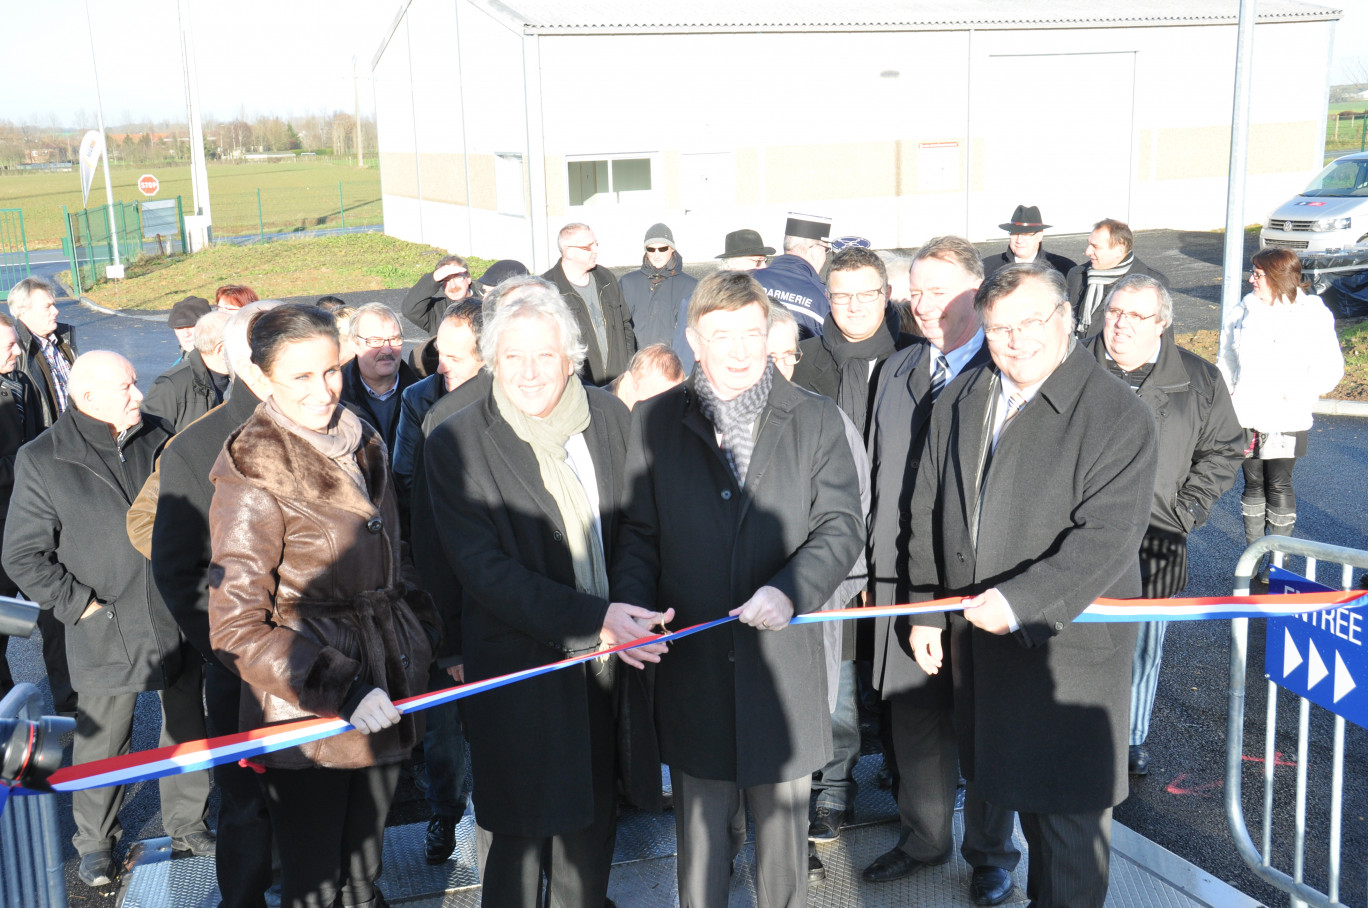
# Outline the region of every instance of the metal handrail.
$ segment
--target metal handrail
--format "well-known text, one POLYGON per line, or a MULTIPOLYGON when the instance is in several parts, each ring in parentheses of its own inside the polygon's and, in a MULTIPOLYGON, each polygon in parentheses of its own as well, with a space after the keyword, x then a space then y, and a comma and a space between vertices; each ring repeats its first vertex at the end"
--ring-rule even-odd
MULTIPOLYGON (((1296 864, 1293 875, 1271 866, 1271 828, 1276 710, 1276 685, 1270 680, 1264 766, 1264 813, 1261 849, 1254 841, 1244 820, 1242 787, 1249 618, 1232 619, 1228 710, 1225 800, 1227 823, 1238 852, 1256 875, 1300 901, 1318 908, 1344 908, 1338 898, 1340 845, 1339 830, 1342 814, 1345 719, 1335 716, 1331 819, 1331 841, 1326 894, 1302 882, 1305 834, 1306 764, 1310 701, 1300 697, 1297 797, 1296 864)), ((1368 568, 1368 551, 1284 536, 1265 536, 1244 549, 1235 568, 1234 595, 1248 595, 1255 568, 1266 553, 1279 565, 1284 554, 1307 558, 1307 574, 1314 577, 1316 561, 1332 561, 1344 566, 1343 586, 1348 587, 1351 567, 1368 568)))
MULTIPOLYGON (((0 904, 8 908, 67 908, 64 872, 54 794, 11 797, 0 819, 0 904)), ((36 720, 43 715, 44 700, 40 691, 33 684, 19 683, 0 701, 0 719, 18 718, 36 720)))

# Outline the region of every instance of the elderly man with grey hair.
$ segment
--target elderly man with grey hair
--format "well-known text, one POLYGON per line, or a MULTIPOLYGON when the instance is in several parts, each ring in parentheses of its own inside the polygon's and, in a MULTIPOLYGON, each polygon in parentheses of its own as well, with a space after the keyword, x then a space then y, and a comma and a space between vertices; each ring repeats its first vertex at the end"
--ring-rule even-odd
MULTIPOLYGON (((555 289, 535 288, 494 311, 481 332, 481 355, 494 380, 489 395, 443 422, 426 441, 425 470, 439 539, 460 583, 460 616, 466 680, 478 681, 644 637, 672 615, 609 602, 608 576, 623 505, 628 410, 610 394, 582 383, 576 373, 587 350, 575 318, 555 289)), ((540 903, 544 875, 551 905, 604 905, 615 834, 618 770, 637 772, 645 798, 660 799, 659 759, 632 748, 633 765, 619 768, 614 700, 618 684, 641 685, 642 675, 619 666, 658 660, 665 646, 656 644, 507 686, 465 701, 465 723, 475 777, 479 782, 477 821, 489 844, 481 876, 485 905, 532 908, 540 903)))
MULTIPOLYGON (((58 312, 52 285, 40 278, 29 277, 21 280, 9 291, 8 304, 20 349, 16 370, 24 374, 37 392, 36 429, 40 432, 52 425, 67 408, 69 398, 67 388, 71 365, 79 354, 73 325, 58 322, 58 312)), ((64 640, 65 626, 47 610, 39 615, 38 626, 42 632, 43 658, 56 711, 74 714, 76 697, 71 684, 64 640)))
POLYGON ((202 316, 195 325, 193 348, 180 363, 158 377, 141 405, 144 414, 160 418, 173 433, 177 433, 222 402, 231 380, 223 349, 223 329, 233 312, 219 309, 202 316))
MULTIPOLYGON (((72 405, 49 430, 21 449, 16 461, 16 486, 5 529, 3 559, 5 570, 31 598, 67 624, 66 649, 78 698, 74 763, 83 763, 129 753, 137 698, 142 691, 160 691, 163 719, 161 745, 174 745, 205 737, 199 660, 185 649, 178 627, 153 591, 149 562, 124 538, 126 514, 170 434, 158 421, 143 421, 137 405, 142 401, 132 364, 116 353, 95 350, 80 357, 72 366, 69 388, 72 405)), ((72 842, 81 859, 77 874, 88 886, 108 886, 117 874, 111 852, 121 835, 118 815, 125 789, 118 786, 75 793, 72 802, 76 831, 72 842)), ((175 849, 210 855, 216 845, 205 824, 209 783, 199 773, 165 778, 160 784, 163 825, 175 849)))
MULTIPOLYGON (((159 593, 182 632, 205 663, 204 690, 208 733, 215 736, 239 732, 238 712, 241 684, 239 677, 217 661, 209 642, 208 596, 211 550, 207 519, 214 489, 208 475, 227 438, 252 415, 259 403, 270 395, 270 383, 250 361, 250 323, 261 313, 281 304, 276 300, 253 302, 229 314, 222 328, 222 353, 233 380, 224 403, 179 433, 165 449, 157 467, 160 483, 151 538, 151 568, 159 593)), ((217 878, 224 908, 258 906, 271 882, 271 828, 262 793, 251 770, 232 763, 214 768, 214 781, 223 794, 218 823, 217 878)))
MULTIPOLYGON (((1158 465, 1148 530, 1140 546, 1141 595, 1154 600, 1178 595, 1187 584, 1187 535, 1204 525, 1214 504, 1231 486, 1244 457, 1245 433, 1238 420, 1225 382, 1217 367, 1177 345, 1167 336, 1174 317, 1170 292, 1159 279, 1136 272, 1120 279, 1112 288, 1102 308, 1104 329, 1088 343, 1099 364, 1134 390, 1156 416, 1158 435, 1158 465)), ((1167 621, 1140 622, 1132 672, 1128 767, 1131 775, 1146 775, 1149 770, 1149 755, 1145 747, 1158 683, 1167 621)))
POLYGON ((349 340, 356 354, 355 358, 343 367, 343 385, 341 401, 379 431, 386 443, 387 453, 392 454, 396 440, 402 393, 419 379, 418 373, 402 359, 403 335, 399 317, 387 306, 378 302, 371 302, 358 307, 348 326, 349 340))

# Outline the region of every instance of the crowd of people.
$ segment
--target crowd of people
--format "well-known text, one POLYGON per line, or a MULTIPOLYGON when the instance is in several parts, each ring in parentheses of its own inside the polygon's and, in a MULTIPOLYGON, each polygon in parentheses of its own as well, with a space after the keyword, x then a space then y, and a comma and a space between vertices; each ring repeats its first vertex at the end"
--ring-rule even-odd
MULTIPOLYGON (((954 858, 953 812, 962 786, 970 899, 991 906, 1012 898, 1018 817, 1030 852, 1026 894, 1033 906, 1102 906, 1108 890, 1111 812, 1149 763, 1146 741, 1162 660, 1164 625, 1075 623, 1095 598, 1173 597, 1187 584, 1187 540, 1243 469, 1246 536, 1293 532, 1292 463, 1305 453, 1313 401, 1338 383, 1343 363, 1329 310, 1303 290, 1296 254, 1268 249, 1253 257, 1252 292, 1224 318, 1216 366, 1176 345, 1168 281, 1138 259, 1127 224, 1098 221, 1081 265, 1045 249, 1040 209, 1020 205, 1006 224, 1009 250, 985 260, 965 238, 936 236, 910 256, 878 252, 817 216, 790 214, 779 254, 751 228, 727 234, 716 272, 691 277, 666 223, 646 229, 641 266, 619 280, 601 264, 592 228, 572 222, 558 233, 559 261, 541 277, 506 259, 473 276, 464 257, 450 254, 408 292, 399 314, 379 302, 279 303, 238 284, 174 304, 169 320, 183 355, 141 395, 131 363, 109 350, 81 353, 43 280, 20 281, 0 322, 1 590, 40 604, 44 659, 56 709, 76 715, 75 762, 128 753, 138 693, 159 692, 164 745, 312 716, 343 717, 354 730, 213 770, 221 798, 216 831, 208 828, 209 777, 190 773, 161 780, 162 822, 177 852, 214 856, 223 906, 259 908, 277 877, 285 906, 378 906, 384 825, 404 764, 421 744, 428 863, 451 860, 459 821, 473 799, 484 905, 604 907, 620 803, 660 811, 668 766, 681 906, 725 906, 735 861, 753 823, 758 905, 800 907, 825 873, 819 846, 838 839, 853 813, 862 710, 875 714, 900 824, 895 844, 861 871, 871 885, 900 879, 954 858), (653 641, 407 716, 395 700, 609 649, 667 630, 731 617, 736 621, 665 644, 653 641), (904 604, 959 599, 955 611, 793 625, 814 610, 904 604), (405 357, 402 316, 429 335, 405 357)), ((115 880, 122 787, 73 795, 80 879, 97 888, 115 880)))

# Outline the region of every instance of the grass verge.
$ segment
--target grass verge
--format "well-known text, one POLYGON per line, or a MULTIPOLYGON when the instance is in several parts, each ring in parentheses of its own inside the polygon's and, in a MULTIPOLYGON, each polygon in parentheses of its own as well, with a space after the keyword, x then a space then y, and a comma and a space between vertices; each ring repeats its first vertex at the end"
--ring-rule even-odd
MULTIPOLYGON (((321 295, 332 293, 409 287, 433 268, 444 252, 434 247, 403 241, 379 233, 288 240, 253 246, 216 245, 196 255, 151 259, 128 265, 124 281, 99 281, 85 293, 94 302, 112 309, 165 309, 189 294, 212 299, 216 287, 229 283, 243 283, 252 287, 262 298, 321 295)), ((473 276, 481 275, 492 262, 472 257, 467 261, 473 276)))
MULTIPOLYGON (((1345 374, 1339 385, 1325 397, 1331 399, 1361 401, 1368 401, 1368 320, 1359 319, 1337 323, 1337 329, 1344 358, 1345 374)), ((1219 332, 1214 330, 1204 330, 1176 337, 1178 344, 1211 362, 1216 363, 1219 345, 1219 332)))

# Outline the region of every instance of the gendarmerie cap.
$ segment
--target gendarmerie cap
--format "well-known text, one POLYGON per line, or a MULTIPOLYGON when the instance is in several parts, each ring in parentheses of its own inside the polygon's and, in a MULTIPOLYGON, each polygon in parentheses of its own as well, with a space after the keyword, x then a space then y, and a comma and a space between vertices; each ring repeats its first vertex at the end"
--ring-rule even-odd
POLYGON ((1009 223, 999 224, 1000 228, 1012 234, 1033 233, 1041 231, 1052 226, 1043 223, 1038 206, 1028 206, 1018 205, 1015 210, 1009 223))
POLYGON ((212 310, 208 300, 195 296, 188 296, 173 304, 168 321, 168 327, 174 329, 194 327, 202 316, 207 314, 212 310))
POLYGON ((785 236, 810 239, 828 242, 831 232, 831 220, 827 218, 790 212, 786 221, 785 236))

